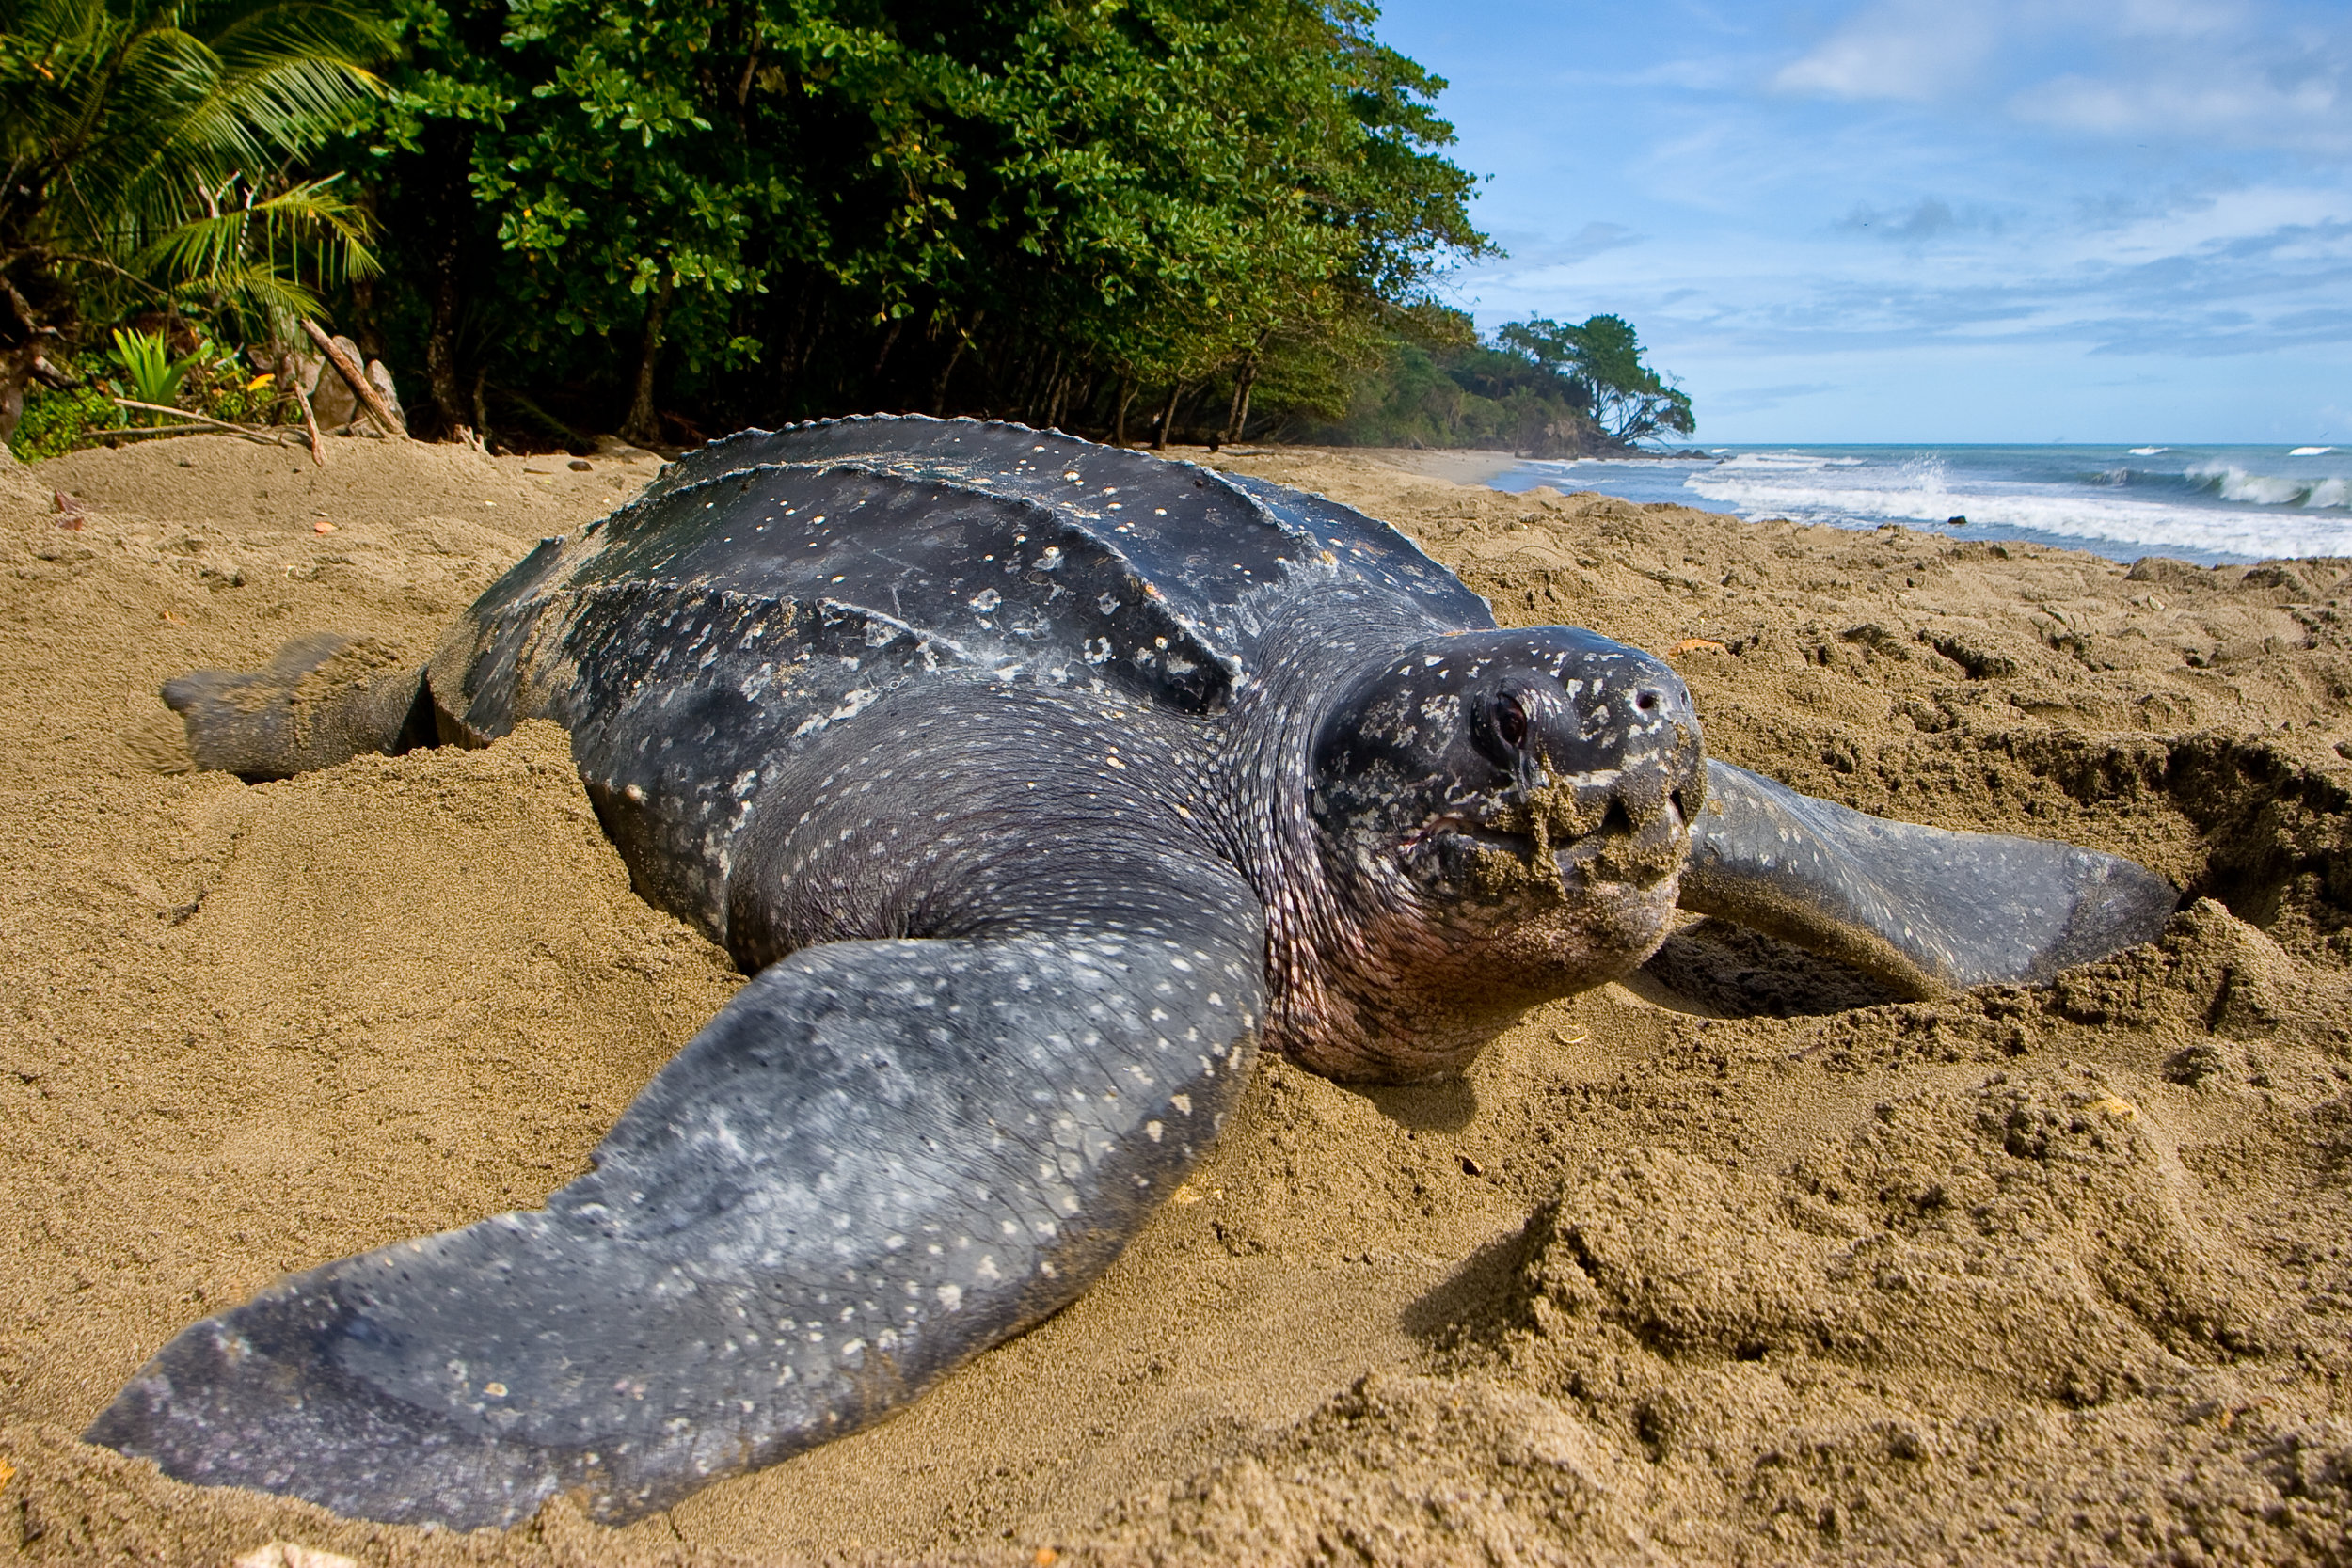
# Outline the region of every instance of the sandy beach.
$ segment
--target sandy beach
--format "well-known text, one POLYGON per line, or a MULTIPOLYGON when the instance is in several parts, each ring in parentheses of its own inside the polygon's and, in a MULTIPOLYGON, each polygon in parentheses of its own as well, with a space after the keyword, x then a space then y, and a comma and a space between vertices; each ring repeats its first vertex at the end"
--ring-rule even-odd
POLYGON ((228 1564, 276 1543, 376 1565, 876 1563, 2336 1563, 2352 1529, 2352 736, 2351 560, 2203 569, 1886 529, 1864 534, 1474 483, 1490 455, 1243 451, 1218 462, 1330 495, 1403 528, 1516 624, 1577 623, 1671 657, 1693 689, 1713 753, 1861 809, 1932 824, 2050 836, 2137 857, 2187 891, 2163 940, 2036 987, 1901 1004, 1803 954, 1697 923, 1639 977, 1531 1014, 1455 1083, 1365 1092, 1269 1060, 1220 1148, 1093 1291, 882 1425, 613 1531, 558 1500, 514 1532, 462 1535, 348 1521, 284 1498, 187 1487, 75 1436, 167 1337, 291 1269, 538 1201, 570 1177, 635 1091, 740 983, 723 952, 635 897, 548 724, 483 750, 367 759, 268 786, 192 771, 158 684, 195 666, 254 667, 300 631, 359 632, 421 661, 447 619, 538 540, 605 513, 654 476, 654 457, 487 458, 461 449, 338 438, 320 469, 300 451, 196 437, 0 470, 0 707, 8 739, 0 980, 0 1562, 228 1564))

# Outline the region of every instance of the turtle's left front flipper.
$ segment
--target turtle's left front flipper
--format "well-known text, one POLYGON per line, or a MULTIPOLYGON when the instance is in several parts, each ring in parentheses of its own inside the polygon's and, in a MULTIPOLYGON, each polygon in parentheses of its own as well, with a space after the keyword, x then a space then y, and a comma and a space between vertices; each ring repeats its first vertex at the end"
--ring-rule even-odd
POLYGON ((251 1302, 181 1332, 118 1397, 87 1434, 187 1481, 293 1494, 357 1517, 470 1527, 516 1524, 561 1491, 610 1523, 669 1505, 707 1482, 841 1435, 895 1410, 961 1362, 1067 1304, 1097 1275, 1207 1148, 1247 1079, 1263 1010, 1263 916, 1238 877, 1168 853, 1124 879, 1094 863, 1062 880, 1092 901, 1084 920, 953 940, 839 942, 805 948, 765 969, 654 1079, 596 1152, 597 1168, 553 1195, 547 1206, 347 1259, 278 1282, 251 1302))
POLYGON ((1989 983, 2030 984, 2156 936, 2177 903, 2178 894, 2162 877, 2126 859, 2046 840, 1942 830, 1883 819, 1806 796, 1744 769, 1709 760, 1707 801, 1695 816, 1679 900, 1682 907, 1752 927, 1838 960, 1917 997, 1989 983))

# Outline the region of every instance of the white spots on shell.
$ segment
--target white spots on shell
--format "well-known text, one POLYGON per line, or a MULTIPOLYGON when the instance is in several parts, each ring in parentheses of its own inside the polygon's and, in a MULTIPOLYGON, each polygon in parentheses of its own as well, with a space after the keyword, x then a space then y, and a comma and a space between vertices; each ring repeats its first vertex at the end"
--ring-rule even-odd
POLYGON ((1002 594, 993 588, 983 590, 968 601, 974 610, 984 616, 994 610, 1003 601, 1002 594))
POLYGON ((950 1313, 961 1310, 963 1289, 959 1283, 949 1282, 937 1287, 935 1294, 942 1307, 950 1313))
POLYGON ((805 721, 791 733, 795 738, 823 728, 833 723, 851 719, 874 702, 881 694, 877 689, 859 689, 848 692, 839 705, 828 714, 813 717, 805 721))
POLYGON ((1188 1094, 1180 1093, 1170 1097, 1169 1102, 1179 1114, 1189 1116, 1192 1112, 1192 1101, 1188 1094))

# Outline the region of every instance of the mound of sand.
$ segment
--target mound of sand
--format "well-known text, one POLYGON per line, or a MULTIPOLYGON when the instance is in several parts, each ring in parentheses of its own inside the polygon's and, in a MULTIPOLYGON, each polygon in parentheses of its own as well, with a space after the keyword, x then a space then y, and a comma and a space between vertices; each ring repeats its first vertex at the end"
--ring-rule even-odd
POLYGON ((547 725, 478 753, 419 752, 258 787, 189 772, 153 689, 186 667, 256 664, 295 632, 340 628, 421 654, 445 618, 541 535, 579 524, 650 477, 651 463, 592 468, 369 441, 330 442, 330 464, 222 440, 61 459, 0 495, 11 854, 0 915, 0 1559, 220 1563, 279 1541, 374 1563, 909 1561, 1696 1562, 2339 1562, 2352 1524, 2352 971, 2344 561, 2125 569, 2079 553, 1766 525, 1590 496, 1501 496, 1344 454, 1254 453, 1234 465, 1332 494, 1405 527, 1517 623, 1576 622, 1673 657, 1697 695, 1714 752, 1821 795, 1912 820, 2057 836, 2137 856, 2189 893, 2163 941, 2037 987, 1895 1005, 1849 974, 1702 921, 1681 931, 1645 976, 1533 1014, 1456 1084, 1361 1092, 1270 1062, 1219 1150, 1094 1291, 885 1424, 613 1532, 556 1503, 516 1532, 465 1537, 337 1520, 306 1504, 185 1487, 72 1437, 165 1337, 284 1270, 524 1204, 569 1178, 623 1103, 737 983, 722 954, 634 898, 547 725))

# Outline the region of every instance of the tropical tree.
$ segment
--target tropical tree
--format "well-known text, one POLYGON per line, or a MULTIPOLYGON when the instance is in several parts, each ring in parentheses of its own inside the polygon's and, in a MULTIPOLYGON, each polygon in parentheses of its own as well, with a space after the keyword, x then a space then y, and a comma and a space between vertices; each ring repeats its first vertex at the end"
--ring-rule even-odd
POLYGON ((1644 362, 1642 347, 1632 325, 1615 315, 1595 315, 1578 327, 1581 349, 1577 364, 1579 376, 1592 388, 1596 420, 1613 439, 1629 443, 1663 432, 1688 435, 1695 428, 1690 399, 1644 362))
POLYGON ((355 0, 0 0, 0 440, 12 431, 28 381, 64 379, 49 351, 72 340, 89 303, 199 306, 253 310, 316 309, 318 293, 372 268, 361 215, 331 182, 301 179, 294 166, 375 83, 366 67, 388 47, 389 31, 355 0))
POLYGON ((1573 380, 1582 410, 1611 438, 1627 444, 1664 432, 1688 435, 1695 428, 1690 398, 1647 365, 1633 325, 1616 315, 1594 315, 1579 325, 1565 325, 1541 317, 1506 325, 1497 330, 1497 344, 1525 357, 1549 373, 1573 380))
POLYGON ((1440 83, 1370 38, 1373 11, 1355 0, 400 0, 403 50, 343 163, 375 196, 402 263, 379 296, 385 330, 422 361, 444 423, 479 418, 483 384, 526 421, 532 403, 580 392, 580 420, 616 418, 642 438, 652 432, 655 392, 730 418, 771 419, 875 406, 957 408, 1114 428, 1136 403, 1161 414, 1216 387, 1229 420, 1245 407, 1256 365, 1302 342, 1348 341, 1352 322, 1412 293, 1442 259, 1485 245, 1464 212, 1470 178, 1436 153, 1452 133, 1428 108, 1440 83))

